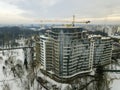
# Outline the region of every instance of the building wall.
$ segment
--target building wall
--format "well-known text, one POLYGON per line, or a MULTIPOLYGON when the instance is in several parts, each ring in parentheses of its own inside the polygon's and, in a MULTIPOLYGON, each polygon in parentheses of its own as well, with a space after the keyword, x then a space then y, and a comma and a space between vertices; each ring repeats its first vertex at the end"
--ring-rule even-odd
POLYGON ((94 52, 94 64, 93 62, 94 66, 103 65, 111 63, 112 49, 112 45, 111 41, 112 43, 111 39, 107 39, 103 38, 105 39, 99 38, 95 39, 94 43, 95 41, 94 52))
POLYGON ((105 38, 100 37, 102 36, 96 36, 88 37, 87 32, 81 30, 81 28, 79 31, 79 28, 73 28, 69 30, 69 28, 56 28, 46 33, 46 36, 42 36, 40 40, 41 54, 41 65, 43 65, 44 69, 44 70, 51 71, 58 76, 71 76, 76 74, 77 73, 81 72, 83 73, 87 71, 91 71, 94 66, 108 64, 106 63, 110 63, 111 59, 111 55, 112 49, 111 39, 105 38))
POLYGON ((78 39, 74 40, 71 40, 71 43, 66 46, 63 47, 63 67, 62 71, 63 75, 69 76, 67 75, 72 75, 79 72, 79 71, 83 71, 88 70, 90 69, 89 64, 90 64, 89 61, 89 53, 90 55, 89 50, 90 50, 89 47, 90 49, 89 45, 90 41, 88 40, 83 40, 78 39))
POLYGON ((41 36, 40 41, 40 50, 41 48, 40 52, 41 50, 40 55, 40 63, 42 67, 43 65, 43 69, 46 70, 46 44, 47 38, 43 36, 41 36))

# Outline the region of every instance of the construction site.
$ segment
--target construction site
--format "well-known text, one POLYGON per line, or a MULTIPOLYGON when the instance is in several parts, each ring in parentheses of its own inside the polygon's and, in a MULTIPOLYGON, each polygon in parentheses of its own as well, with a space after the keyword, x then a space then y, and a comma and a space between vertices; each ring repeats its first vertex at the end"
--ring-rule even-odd
MULTIPOLYGON (((42 73, 53 80, 60 83, 70 84, 71 86, 71 90, 106 90, 111 90, 110 87, 111 82, 115 79, 120 79, 118 78, 114 78, 113 72, 115 74, 120 72, 119 68, 119 64, 120 56, 119 57, 120 51, 120 46, 119 42, 116 42, 114 38, 107 37, 96 35, 91 36, 89 35, 87 36, 88 33, 84 30, 82 31, 79 27, 79 31, 76 30, 78 29, 75 25, 75 16, 73 16, 73 18, 71 26, 63 27, 65 26, 59 27, 54 27, 51 29, 46 31, 45 36, 40 36, 40 42, 38 43, 40 48, 41 53, 36 57, 40 57, 41 62, 40 62, 42 67, 41 70, 42 73), (89 38, 88 42, 87 38, 89 38), (44 56, 46 57, 44 60, 44 56), (81 57, 79 56, 83 56, 83 58, 81 57), (84 42, 85 39, 85 44, 84 42), (71 58, 74 57, 73 59, 71 58)), ((84 22, 77 22, 80 23, 90 23, 90 21, 86 21, 84 22)), ((45 20, 45 22, 51 22, 50 20, 45 20)), ((61 20, 57 20, 58 23, 61 20)), ((57 21, 52 21, 52 22, 56 22, 57 21)), ((69 89, 65 90, 70 90, 69 86, 69 89)))
POLYGON ((44 30, 44 33, 40 33, 39 35, 35 35, 30 38, 25 40, 23 46, 18 45, 20 46, 14 47, 10 47, 6 46, 1 48, 0 47, 1 67, 3 70, 1 74, 5 78, 0 81, 2 84, 1 90, 13 90, 16 88, 13 86, 18 86, 19 90, 114 90, 110 88, 114 80, 119 80, 120 64, 119 65, 120 55, 120 46, 119 39, 117 39, 100 35, 94 35, 90 33, 86 29, 76 26, 76 23, 90 23, 90 21, 85 21, 81 22, 79 21, 75 22, 75 16, 73 16, 73 20, 72 21, 60 20, 42 20, 39 22, 65 22, 69 23, 72 22, 72 24, 67 24, 63 26, 52 26, 51 28, 44 30), (16 82, 16 85, 12 84, 16 82))

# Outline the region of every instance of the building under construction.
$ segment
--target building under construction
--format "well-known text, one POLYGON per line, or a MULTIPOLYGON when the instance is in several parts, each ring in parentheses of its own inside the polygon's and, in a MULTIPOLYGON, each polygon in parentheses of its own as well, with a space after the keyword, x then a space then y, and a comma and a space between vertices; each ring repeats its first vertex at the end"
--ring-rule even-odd
POLYGON ((43 34, 45 35, 40 35, 40 42, 39 40, 40 46, 40 51, 39 56, 40 54, 40 59, 41 69, 52 74, 56 75, 57 77, 64 78, 70 78, 75 76, 79 74, 82 74, 91 72, 94 67, 109 64, 111 63, 112 51, 112 42, 111 38, 107 37, 103 37, 99 35, 89 35, 89 34, 85 29, 77 27, 54 27, 45 31, 47 32, 43 34))

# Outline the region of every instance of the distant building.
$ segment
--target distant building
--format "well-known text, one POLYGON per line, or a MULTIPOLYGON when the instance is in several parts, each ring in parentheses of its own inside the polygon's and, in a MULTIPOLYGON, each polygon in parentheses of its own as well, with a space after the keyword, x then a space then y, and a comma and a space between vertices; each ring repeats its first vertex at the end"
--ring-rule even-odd
POLYGON ((78 74, 88 72, 90 72, 94 66, 107 64, 111 62, 112 42, 110 38, 105 38, 100 36, 92 35, 93 36, 88 35, 87 31, 82 28, 76 27, 58 27, 60 28, 55 27, 50 30, 47 30, 46 34, 40 36, 40 58, 40 62, 43 69, 47 71, 51 71, 55 74, 60 77, 71 77, 78 74))

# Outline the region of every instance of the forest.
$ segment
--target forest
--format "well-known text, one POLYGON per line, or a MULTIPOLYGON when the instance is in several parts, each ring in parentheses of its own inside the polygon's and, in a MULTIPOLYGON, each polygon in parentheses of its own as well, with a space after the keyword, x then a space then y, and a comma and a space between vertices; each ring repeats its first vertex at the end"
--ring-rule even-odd
POLYGON ((9 27, 5 26, 7 27, 0 27, 0 45, 1 45, 10 41, 12 42, 10 43, 14 43, 15 39, 18 39, 22 37, 27 38, 33 36, 31 35, 35 35, 39 33, 39 31, 35 31, 31 30, 28 28, 24 28, 16 26, 9 27))

